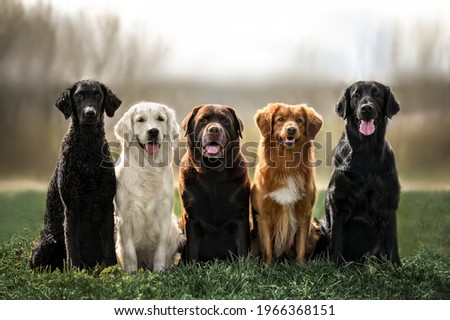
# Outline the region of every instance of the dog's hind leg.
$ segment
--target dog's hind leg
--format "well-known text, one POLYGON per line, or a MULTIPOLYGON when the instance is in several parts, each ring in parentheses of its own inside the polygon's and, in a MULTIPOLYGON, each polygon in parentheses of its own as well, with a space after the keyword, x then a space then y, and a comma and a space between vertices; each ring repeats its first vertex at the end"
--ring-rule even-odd
POLYGON ((65 250, 64 243, 62 239, 58 240, 52 235, 47 232, 49 231, 44 229, 41 233, 40 238, 33 249, 29 260, 29 264, 32 269, 50 267, 51 270, 59 269, 62 270, 63 268, 65 257, 65 250))
POLYGON ((308 248, 308 256, 310 260, 314 260, 314 259, 322 257, 327 253, 329 245, 329 240, 328 231, 323 220, 320 221, 314 218, 312 220, 308 248))
POLYGON ((64 262, 66 258, 66 254, 64 242, 63 225, 63 215, 64 209, 56 184, 56 174, 54 174, 51 179, 47 193, 46 202, 46 211, 44 217, 44 226, 40 234, 40 237, 33 249, 31 255, 29 262, 31 268, 50 267, 52 270, 57 269, 63 270, 64 262))
POLYGON ((168 250, 166 256, 166 266, 178 265, 181 257, 181 251, 184 247, 186 240, 184 235, 178 225, 175 215, 172 215, 172 222, 169 236, 167 246, 168 250))

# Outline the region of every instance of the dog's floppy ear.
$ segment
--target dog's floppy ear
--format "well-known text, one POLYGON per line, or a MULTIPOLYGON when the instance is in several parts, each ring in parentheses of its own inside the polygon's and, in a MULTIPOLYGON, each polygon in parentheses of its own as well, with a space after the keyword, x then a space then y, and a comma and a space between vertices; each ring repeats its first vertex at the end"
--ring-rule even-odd
POLYGON ((167 107, 166 110, 168 117, 168 128, 170 139, 171 141, 175 141, 179 139, 180 127, 176 121, 176 115, 174 110, 170 108, 167 107))
POLYGON ((397 102, 393 93, 389 87, 385 86, 385 95, 388 95, 388 98, 385 107, 386 112, 386 116, 390 119, 396 114, 399 112, 400 108, 400 106, 398 102, 397 102))
POLYGON ((259 129, 262 136, 265 137, 268 135, 272 134, 272 121, 273 115, 276 111, 277 107, 276 108, 276 104, 268 104, 265 108, 258 110, 254 118, 258 128, 259 129))
POLYGON ((69 119, 71 117, 73 108, 72 106, 71 95, 72 90, 75 85, 73 85, 65 90, 65 91, 61 93, 57 100, 56 99, 55 105, 64 115, 65 119, 69 119))
POLYGON ((114 127, 115 137, 119 140, 122 145, 125 145, 126 142, 131 142, 133 137, 133 128, 132 123, 134 115, 135 108, 131 107, 122 117, 114 127))
POLYGON ((322 127, 323 121, 322 117, 312 108, 308 107, 305 104, 304 108, 306 116, 306 133, 307 137, 311 140, 313 140, 322 127))
POLYGON ((335 107, 335 110, 338 115, 345 120, 347 118, 348 114, 348 110, 350 106, 350 87, 344 91, 344 93, 335 107))
POLYGON ((121 104, 122 102, 107 86, 101 83, 100 83, 104 96, 104 105, 107 116, 112 117, 113 117, 115 112, 121 104))
POLYGON ((191 112, 186 116, 182 122, 182 127, 185 132, 185 136, 189 135, 188 134, 189 125, 191 121, 202 107, 204 106, 202 105, 201 105, 193 108, 191 112))
POLYGON ((243 138, 242 133, 244 129, 244 127, 242 121, 238 118, 234 109, 234 108, 227 106, 227 108, 231 113, 234 119, 237 126, 238 126, 237 131, 238 134, 241 139, 243 138))

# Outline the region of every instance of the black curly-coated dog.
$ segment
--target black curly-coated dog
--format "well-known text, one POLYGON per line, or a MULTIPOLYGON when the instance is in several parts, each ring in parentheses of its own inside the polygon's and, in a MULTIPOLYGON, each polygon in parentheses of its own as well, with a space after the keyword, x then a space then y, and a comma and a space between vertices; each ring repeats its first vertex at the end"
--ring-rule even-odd
POLYGON ((114 93, 103 84, 92 80, 84 80, 75 83, 60 95, 56 102, 56 106, 64 115, 66 119, 72 118, 71 125, 61 145, 61 153, 55 170, 48 187, 44 225, 39 238, 31 254, 30 265, 33 268, 63 269, 64 265, 71 267, 93 267, 98 264, 107 266, 117 264, 114 245, 114 234, 113 199, 116 189, 116 183, 113 163, 105 136, 103 115, 104 111, 111 118, 121 103, 114 93))

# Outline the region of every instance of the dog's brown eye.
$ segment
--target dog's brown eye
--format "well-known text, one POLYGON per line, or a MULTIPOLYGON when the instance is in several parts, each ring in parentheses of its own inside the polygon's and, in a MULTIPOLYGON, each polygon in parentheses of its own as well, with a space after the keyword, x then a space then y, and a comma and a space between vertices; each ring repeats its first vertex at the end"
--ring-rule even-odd
POLYGON ((140 123, 144 122, 144 119, 141 117, 137 119, 136 122, 142 122, 140 123))
POLYGON ((164 121, 165 119, 161 116, 159 116, 157 120, 160 121, 164 121))
POLYGON ((285 118, 281 117, 276 120, 279 122, 281 122, 285 120, 283 119, 285 118))
POLYGON ((355 92, 353 96, 355 98, 359 98, 360 96, 361 95, 357 92, 355 92))
POLYGON ((199 121, 201 123, 206 123, 207 121, 207 119, 205 118, 200 118, 199 121))
POLYGON ((297 118, 296 121, 298 123, 302 123, 303 120, 301 118, 297 118))
POLYGON ((377 91, 374 93, 374 97, 379 98, 383 97, 382 96, 381 92, 377 91))

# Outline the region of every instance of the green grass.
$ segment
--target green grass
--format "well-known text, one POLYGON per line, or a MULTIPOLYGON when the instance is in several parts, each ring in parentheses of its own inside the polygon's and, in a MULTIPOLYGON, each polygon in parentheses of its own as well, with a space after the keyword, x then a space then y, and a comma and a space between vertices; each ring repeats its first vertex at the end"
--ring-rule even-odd
POLYGON ((0 193, 0 242, 10 239, 13 234, 25 232, 34 232, 42 226, 45 206, 45 193, 34 191, 25 191, 23 192, 6 192, 0 193))
MULTIPOLYGON (((306 268, 292 263, 281 263, 271 268, 263 268, 260 263, 249 257, 230 262, 214 262, 207 264, 189 264, 160 273, 140 271, 134 274, 125 274, 117 266, 101 270, 44 273, 30 270, 27 263, 33 240, 37 235, 42 222, 44 206, 44 194, 39 192, 0 193, 0 299, 296 299, 450 299, 449 266, 449 228, 450 192, 403 192, 398 213, 399 245, 404 267, 396 268, 387 262, 379 263, 372 262, 365 266, 351 265, 339 269, 327 261, 312 262, 306 268)), ((323 212, 323 191, 318 198, 315 214, 319 216, 323 212)), ((177 200, 173 210, 179 213, 179 201, 177 200)))

